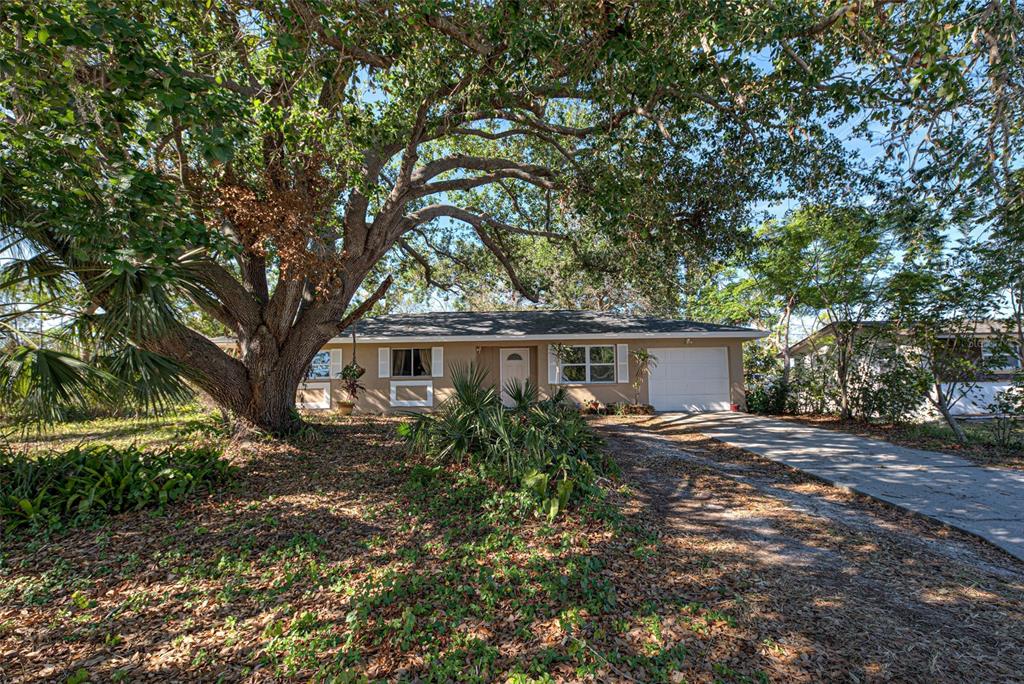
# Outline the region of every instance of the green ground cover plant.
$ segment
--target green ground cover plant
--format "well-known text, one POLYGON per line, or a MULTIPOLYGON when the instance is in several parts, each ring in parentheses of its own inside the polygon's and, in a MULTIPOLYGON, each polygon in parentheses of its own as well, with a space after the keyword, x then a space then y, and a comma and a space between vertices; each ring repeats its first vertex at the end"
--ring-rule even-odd
POLYGON ((453 370, 454 395, 433 413, 416 415, 411 423, 399 430, 413 451, 443 465, 467 464, 476 468, 481 475, 503 486, 519 488, 534 498, 538 509, 552 519, 567 508, 570 502, 590 490, 597 476, 609 469, 601 450, 601 441, 576 409, 566 402, 563 390, 541 400, 536 386, 531 383, 509 385, 506 389, 512 406, 503 406, 499 390, 487 384, 486 371, 470 365, 453 370))
POLYGON ((0 521, 7 532, 26 526, 50 527, 103 513, 114 513, 151 507, 162 507, 201 488, 206 488, 229 479, 231 468, 218 448, 209 446, 169 447, 147 451, 133 445, 119 447, 106 444, 80 445, 66 450, 31 455, 12 451, 0 452, 0 521))

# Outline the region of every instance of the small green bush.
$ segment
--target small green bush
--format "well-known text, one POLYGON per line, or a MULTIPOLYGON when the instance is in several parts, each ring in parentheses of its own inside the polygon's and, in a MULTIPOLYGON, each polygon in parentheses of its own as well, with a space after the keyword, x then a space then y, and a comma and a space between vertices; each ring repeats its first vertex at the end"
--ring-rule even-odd
POLYGON ((62 522, 70 522, 97 513, 113 513, 153 506, 161 507, 202 487, 227 479, 232 468, 221 456, 219 450, 207 447, 171 448, 148 452, 133 446, 122 448, 107 445, 77 446, 66 451, 31 456, 9 452, 0 454, 0 520, 8 531, 27 525, 53 526, 62 522))
POLYGON ((998 392, 987 408, 992 417, 992 434, 996 445, 1003 447, 1012 447, 1019 443, 1024 444, 1024 373, 1018 373, 1009 388, 998 392))
POLYGON ((591 487, 598 473, 604 471, 601 441, 575 408, 566 404, 564 389, 547 399, 539 399, 537 388, 531 383, 506 388, 514 406, 509 408, 502 405, 498 391, 487 384, 485 372, 471 365, 453 371, 454 394, 432 414, 418 415, 400 432, 412 449, 441 464, 463 463, 477 467, 484 476, 503 485, 516 487, 534 496, 539 508, 552 518, 565 509, 569 502, 591 487))
POLYGON ((781 415, 788 412, 790 408, 790 387, 779 378, 772 378, 764 379, 751 386, 746 395, 747 405, 747 410, 752 413, 770 415, 781 415))

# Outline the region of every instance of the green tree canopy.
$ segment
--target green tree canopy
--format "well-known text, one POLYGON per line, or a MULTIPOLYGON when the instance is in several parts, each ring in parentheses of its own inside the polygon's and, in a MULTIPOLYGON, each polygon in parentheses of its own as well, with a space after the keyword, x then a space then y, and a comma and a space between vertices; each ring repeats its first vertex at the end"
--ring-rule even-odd
MULTIPOLYGON (((1007 103, 1017 75, 1007 57, 978 61, 1020 26, 1018 15, 947 3, 716 3, 643 1, 621 3, 441 0, 411 3, 296 0, 181 2, 70 0, 42 3, 13 0, 0 9, 1 223, 7 250, 21 249, 16 265, 38 282, 62 280, 75 290, 78 313, 99 317, 102 336, 172 359, 218 402, 254 424, 276 431, 294 428, 293 393, 315 351, 386 294, 397 261, 411 262, 438 231, 454 224, 499 263, 512 286, 534 297, 517 270, 531 240, 572 243, 577 218, 586 218, 614 248, 655 241, 661 252, 697 255, 728 241, 729 215, 789 170, 799 187, 827 179, 809 159, 834 145, 829 132, 868 106, 895 131, 898 115, 944 119, 959 112, 996 122, 1001 141, 1020 134, 1007 103), (487 209, 483 199, 500 183, 523 198, 553 195, 570 221, 544 230, 487 209), (237 338, 241 356, 228 355, 176 314, 186 298, 237 338)), ((976 126, 963 146, 990 173, 1000 165, 976 154, 991 136, 976 126)), ((979 179, 981 166, 962 166, 979 179)))

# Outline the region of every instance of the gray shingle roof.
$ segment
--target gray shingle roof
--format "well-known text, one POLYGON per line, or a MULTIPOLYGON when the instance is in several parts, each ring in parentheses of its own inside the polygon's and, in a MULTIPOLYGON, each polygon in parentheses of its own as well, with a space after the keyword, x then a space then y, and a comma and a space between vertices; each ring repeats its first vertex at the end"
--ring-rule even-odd
MULTIPOLYGON (((364 319, 355 324, 357 337, 374 338, 410 337, 414 338, 483 337, 512 337, 564 335, 615 335, 619 336, 642 335, 685 336, 689 334, 707 336, 718 333, 734 337, 762 337, 763 331, 738 326, 720 325, 684 320, 620 315, 602 312, 561 310, 532 310, 528 311, 467 312, 440 312, 390 315, 364 319)), ((346 329, 341 336, 349 335, 352 329, 346 329)))

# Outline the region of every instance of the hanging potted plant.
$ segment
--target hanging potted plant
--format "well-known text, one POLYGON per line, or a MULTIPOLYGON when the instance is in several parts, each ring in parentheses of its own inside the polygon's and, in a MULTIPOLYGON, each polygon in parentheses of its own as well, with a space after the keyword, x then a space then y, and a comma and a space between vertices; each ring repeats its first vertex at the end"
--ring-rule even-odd
POLYGON ((339 374, 347 399, 338 402, 337 407, 338 414, 346 416, 352 414, 355 403, 358 398, 359 392, 366 388, 358 381, 366 371, 354 361, 344 367, 339 374))
POLYGON ((353 326, 352 335, 352 361, 347 365, 343 367, 339 374, 347 399, 337 403, 337 410, 340 415, 347 416, 352 414, 359 392, 366 388, 358 381, 366 371, 356 362, 356 333, 355 326, 353 326))

